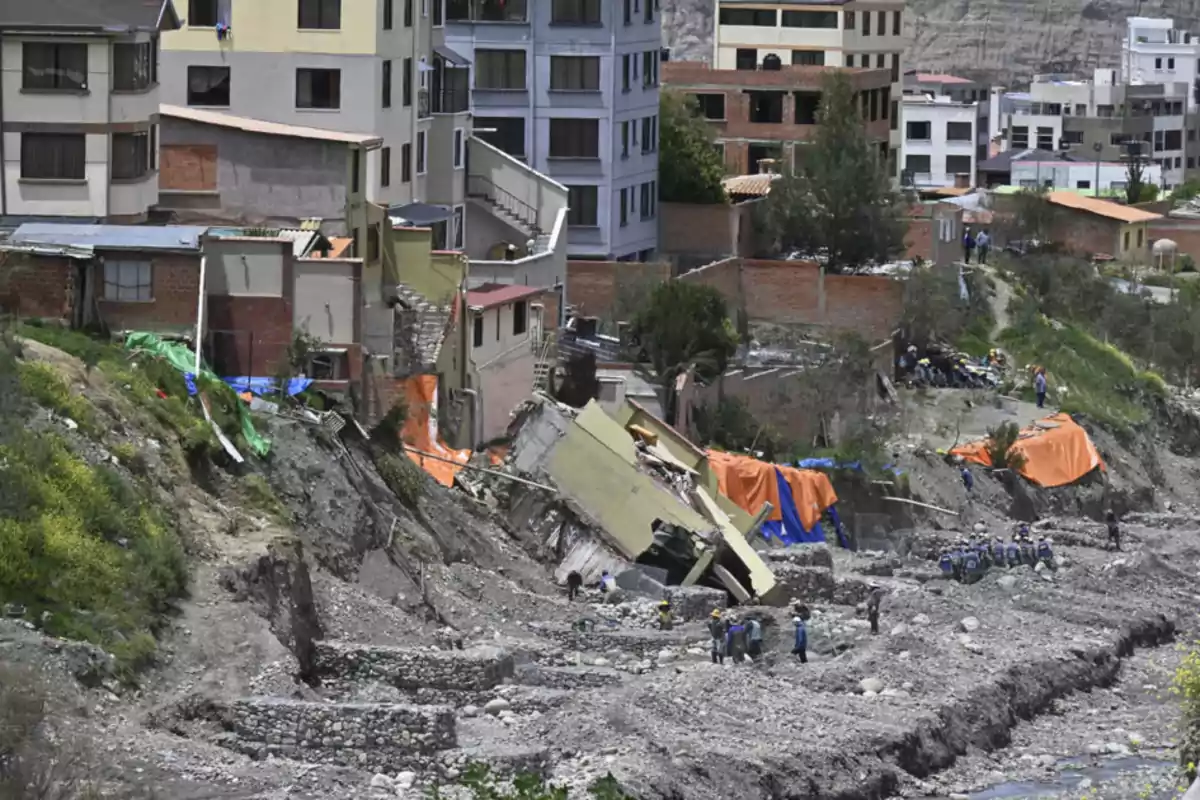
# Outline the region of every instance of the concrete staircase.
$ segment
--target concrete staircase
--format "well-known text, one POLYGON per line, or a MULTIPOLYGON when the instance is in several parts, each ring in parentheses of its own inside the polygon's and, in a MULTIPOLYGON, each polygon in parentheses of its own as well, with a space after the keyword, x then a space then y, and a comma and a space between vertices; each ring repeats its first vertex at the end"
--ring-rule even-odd
POLYGON ((450 317, 451 308, 431 301, 406 285, 400 284, 395 287, 395 293, 401 304, 395 308, 394 374, 412 374, 434 365, 437 361, 450 317))

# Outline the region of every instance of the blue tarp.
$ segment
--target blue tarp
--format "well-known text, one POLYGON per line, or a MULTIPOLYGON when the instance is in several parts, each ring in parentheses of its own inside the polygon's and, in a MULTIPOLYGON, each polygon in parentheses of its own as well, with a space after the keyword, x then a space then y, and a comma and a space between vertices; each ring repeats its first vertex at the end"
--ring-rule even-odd
MULTIPOLYGON (((775 473, 779 495, 781 519, 762 522, 761 534, 768 539, 775 537, 785 544, 804 543, 817 543, 825 541, 825 535, 820 519, 816 522, 811 530, 805 530, 799 516, 791 488, 782 473, 776 468, 775 473)), ((849 548, 835 505, 827 509, 835 525, 839 543, 844 547, 849 548)))
MULTIPOLYGON (((235 390, 240 393, 248 391, 259 396, 276 393, 277 389, 277 380, 269 377, 236 377, 222 379, 235 390)), ((293 396, 303 391, 313 384, 313 380, 308 378, 294 378, 289 380, 287 391, 288 396, 293 396)))
POLYGON ((848 469, 858 471, 862 471, 862 467, 860 462, 852 462, 840 463, 836 462, 831 458, 805 458, 795 463, 797 467, 803 469, 848 469))

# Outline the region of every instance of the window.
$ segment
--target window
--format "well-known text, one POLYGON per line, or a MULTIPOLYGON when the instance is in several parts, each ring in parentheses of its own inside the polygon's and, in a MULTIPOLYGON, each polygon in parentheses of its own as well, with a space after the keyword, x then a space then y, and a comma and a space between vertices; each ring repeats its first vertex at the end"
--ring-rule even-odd
POLYGON ((465 236, 465 207, 462 205, 457 205, 453 207, 453 248, 456 250, 462 250, 464 246, 465 236))
POLYGON ((404 59, 403 65, 402 86, 402 103, 404 107, 411 107, 413 98, 413 66, 412 57, 404 59))
POLYGON ((37 42, 25 42, 23 46, 23 89, 46 91, 71 91, 78 92, 87 90, 88 57, 86 44, 61 44, 37 42))
POLYGON ((629 92, 631 89, 631 84, 632 64, 633 54, 624 54, 622 57, 622 92, 629 92))
POLYGON ((330 69, 298 68, 296 72, 296 108, 301 109, 340 109, 340 70, 330 69))
POLYGON ((522 50, 476 50, 474 72, 476 89, 493 90, 524 90, 526 86, 526 52, 522 50))
POLYGON ((861 32, 862 36, 870 36, 871 32, 870 23, 870 11, 862 11, 862 21, 861 32))
POLYGON ((735 56, 735 70, 753 71, 757 69, 757 50, 748 48, 737 48, 735 56))
POLYGON ((489 132, 478 132, 477 137, 508 154, 517 158, 525 158, 525 119, 521 117, 503 117, 497 118, 475 117, 472 122, 476 129, 493 129, 489 132))
POLYGON ((927 121, 909 121, 906 125, 906 136, 907 140, 926 141, 931 140, 931 123, 927 121))
POLYGON ((341 0, 298 0, 298 29, 319 29, 336 30, 340 28, 341 6, 341 0))
POLYGON ((947 155, 945 161, 946 171, 949 175, 966 174, 970 174, 972 170, 972 160, 970 155, 947 155))
POLYGON ((1044 150, 1052 150, 1055 144, 1054 139, 1054 129, 1050 127, 1037 127, 1037 148, 1044 150))
POLYGON ((1144 229, 1140 228, 1137 231, 1137 247, 1140 248, 1144 245, 1144 229))
POLYGON ((108 301, 123 302, 149 302, 153 300, 152 289, 152 264, 148 261, 142 261, 118 259, 106 259, 104 263, 104 299, 108 301))
POLYGON ((719 24, 724 25, 771 27, 777 27, 777 10, 760 10, 725 8, 721 8, 719 12, 719 24))
POLYGON ((657 51, 647 51, 643 53, 642 62, 642 82, 643 88, 653 87, 657 82, 657 66, 658 64, 657 51))
POLYGON ((21 137, 21 179, 85 180, 85 134, 45 134, 23 133, 21 137))
POLYGON ((845 59, 845 66, 851 68, 855 66, 855 54, 846 54, 845 59))
POLYGON ((816 125, 821 99, 820 93, 814 92, 797 92, 794 96, 794 123, 802 125, 816 125))
POLYGON ((401 148, 401 181, 405 184, 410 183, 412 179, 412 148, 410 143, 404 143, 401 148))
POLYGON ((1175 58, 1167 58, 1167 66, 1168 70, 1174 70, 1175 66, 1175 58))
POLYGON ((414 13, 413 0, 404 0, 405 4, 404 11, 404 26, 410 29, 413 25, 414 13))
POLYGON ((230 103, 230 68, 215 66, 188 66, 188 87, 187 102, 189 106, 229 107, 230 103))
POLYGON ((362 151, 356 147, 352 152, 351 165, 351 194, 357 194, 361 192, 362 151))
POLYGON ((632 0, 624 0, 623 5, 623 23, 628 26, 632 24, 632 15, 633 13, 632 0))
POLYGON ((700 114, 706 119, 720 121, 725 120, 725 94, 696 94, 691 96, 695 101, 700 114))
POLYGON ((453 165, 454 169, 461 169, 464 167, 465 147, 465 130, 462 128, 455 128, 453 135, 452 151, 453 165))
POLYGON ((893 27, 892 34, 895 36, 900 36, 902 32, 902 12, 898 11, 893 11, 893 27))
POLYGON ((825 56, 824 51, 793 50, 791 53, 791 65, 810 66, 824 66, 825 62, 825 56))
POLYGON ((905 161, 905 172, 912 176, 921 175, 923 180, 927 180, 930 173, 931 166, 931 157, 928 155, 907 155, 905 161))
POLYGON ((475 314, 473 321, 473 347, 477 348, 483 346, 484 321, 481 314, 475 314))
POLYGON ((1075 189, 1091 189, 1091 180, 1077 180, 1075 189))
POLYGON ((654 22, 654 13, 656 9, 654 0, 644 0, 645 3, 643 19, 644 23, 649 24, 654 22))
POLYGON ((628 189, 622 188, 619 194, 619 225, 623 227, 627 226, 628 218, 628 189))
POLYGON ((655 205, 656 199, 654 193, 656 182, 647 182, 640 185, 640 196, 641 218, 643 221, 653 219, 655 214, 655 205))
POLYGON ((142 91, 150 87, 156 78, 154 53, 155 45, 152 41, 135 44, 114 44, 113 49, 113 91, 142 91))
POLYGON ((567 25, 601 25, 601 0, 552 0, 551 13, 551 23, 567 25))
POLYGON ((1164 140, 1164 150, 1179 150, 1183 148, 1182 130, 1169 130, 1165 131, 1164 140))
POLYGON ((218 21, 218 0, 190 0, 188 7, 188 14, 187 25, 194 27, 215 27, 218 21))
POLYGON ((642 154, 652 152, 656 149, 657 139, 657 116, 642 118, 641 124, 642 150, 642 154))
POLYGON ((383 30, 392 30, 394 21, 394 11, 393 4, 394 0, 382 0, 383 4, 383 30))
POLYGON ((630 134, 631 121, 622 121, 621 126, 622 149, 621 156, 623 158, 627 158, 629 154, 630 134))
POLYGON ((971 141, 972 137, 972 124, 968 122, 947 122, 946 127, 946 139, 950 141, 971 141))
POLYGON ((838 26, 837 13, 832 11, 782 11, 782 27, 836 29, 838 26))
POLYGON ((383 108, 391 108, 392 86, 392 61, 385 59, 382 63, 382 76, 381 91, 382 95, 381 102, 383 108))
POLYGON ((856 15, 854 11, 847 11, 845 12, 844 30, 854 30, 856 27, 856 15))
POLYGON ((391 147, 383 147, 380 152, 381 153, 380 166, 380 183, 381 187, 386 187, 390 186, 391 167, 391 147))
POLYGON ((768 123, 777 124, 782 123, 783 119, 784 92, 776 91, 745 91, 748 101, 748 121, 754 123, 768 123))
POLYGON ((1029 130, 1027 126, 1014 126, 1011 131, 1011 148, 1016 149, 1027 149, 1029 140, 1029 130))
POLYGON ((551 119, 549 123, 550 135, 549 156, 553 158, 582 158, 593 159, 599 157, 599 121, 595 119, 551 119))
POLYGON ((885 64, 885 54, 879 52, 876 56, 876 68, 884 68, 885 64))
POLYGON ((1155 69, 1157 70, 1161 70, 1162 68, 1162 58, 1156 58, 1155 61, 1155 69))
POLYGON ((433 12, 432 27, 437 28, 443 27, 445 17, 444 0, 432 0, 433 4, 433 12))
POLYGON ((1084 139, 1083 130, 1069 131, 1064 130, 1060 143, 1065 144, 1083 144, 1084 139))
POLYGON ((595 56, 550 56, 550 90, 555 91, 600 91, 600 58, 595 56))
POLYGON ((598 223, 598 186, 568 186, 568 193, 569 208, 567 221, 569 226, 588 226, 595 227, 598 223))
POLYGON ((417 175, 424 175, 427 171, 427 131, 418 131, 416 143, 416 171, 417 175))
POLYGON ((885 36, 887 28, 887 13, 883 11, 876 12, 877 22, 876 34, 879 36, 885 36))
POLYGON ((451 21, 527 21, 527 0, 446 0, 446 18, 451 21))
POLYGON ((111 177, 115 180, 132 180, 145 177, 150 171, 150 136, 148 132, 112 134, 111 177))
POLYGON ((520 301, 513 304, 512 310, 513 328, 513 336, 522 335, 527 332, 527 315, 528 307, 526 301, 520 301))
POLYGON ((891 73, 890 78, 893 83, 899 82, 900 78, 900 53, 892 53, 891 58, 891 73))

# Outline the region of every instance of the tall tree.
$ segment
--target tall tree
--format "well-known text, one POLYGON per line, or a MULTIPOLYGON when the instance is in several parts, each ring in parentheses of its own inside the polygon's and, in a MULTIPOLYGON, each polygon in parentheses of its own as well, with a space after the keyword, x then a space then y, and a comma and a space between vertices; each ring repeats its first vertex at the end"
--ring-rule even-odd
POLYGON ((729 316, 724 296, 713 287, 677 280, 670 280, 658 285, 632 320, 631 332, 649 358, 650 378, 660 389, 669 423, 674 421, 674 382, 677 376, 694 366, 700 379, 711 379, 722 373, 737 347, 738 337, 729 316))
POLYGON ((728 201, 722 185, 724 166, 720 153, 714 148, 714 131, 702 117, 694 99, 677 91, 665 90, 660 93, 659 132, 659 193, 661 201, 703 204, 721 204, 728 201))
POLYGON ((779 251, 799 250, 825 256, 828 270, 836 273, 866 262, 886 260, 902 252, 906 227, 903 218, 904 201, 895 188, 877 144, 867 138, 860 110, 859 97, 844 73, 829 74, 823 84, 816 135, 810 144, 795 147, 797 165, 791 173, 775 181, 765 202, 760 204, 758 222, 765 241, 772 242, 779 251))

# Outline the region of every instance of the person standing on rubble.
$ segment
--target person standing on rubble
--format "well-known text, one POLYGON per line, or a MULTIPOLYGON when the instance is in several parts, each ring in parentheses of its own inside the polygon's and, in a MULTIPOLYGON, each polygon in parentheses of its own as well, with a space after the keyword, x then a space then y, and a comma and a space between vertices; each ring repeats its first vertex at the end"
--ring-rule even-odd
POLYGON ((602 593, 606 594, 616 588, 615 580, 606 569, 602 573, 599 584, 599 588, 602 593))
POLYGON ((713 609, 708 626, 711 639, 711 650, 712 664, 723 664, 726 652, 726 638, 727 626, 725 620, 723 620, 719 609, 713 609))
POLYGON ((798 656, 801 663, 807 663, 807 636, 806 625, 804 617, 807 615, 807 607, 801 606, 796 610, 796 615, 792 621, 795 629, 794 634, 794 646, 791 654, 798 656))
POLYGON ((879 617, 880 605, 885 591, 878 583, 872 582, 866 604, 867 614, 871 629, 871 633, 876 636, 879 632, 879 617))
POLYGON ((581 573, 573 569, 567 576, 568 600, 573 601, 579 593, 583 584, 583 579, 581 573))
POLYGON ((746 623, 748 644, 747 651, 751 661, 758 662, 761 658, 763 650, 763 631, 761 622, 757 617, 751 616, 746 623))
POLYGON ((669 600, 664 599, 659 603, 658 618, 659 629, 666 631, 673 630, 673 616, 671 606, 669 600))
POLYGON ((730 621, 726 634, 726 650, 734 664, 741 664, 745 658, 747 650, 747 632, 746 627, 739 619, 735 618, 730 621))
POLYGON ((1113 509, 1110 507, 1106 513, 1106 520, 1108 536, 1108 543, 1115 551, 1121 551, 1120 542, 1120 535, 1118 519, 1113 509))
POLYGON ((1045 367, 1039 366, 1036 371, 1034 379, 1034 384, 1036 396, 1036 404, 1039 409, 1044 408, 1047 391, 1047 383, 1045 367))
POLYGON ((987 259, 991 246, 991 241, 990 236, 986 230, 981 230, 976 239, 976 245, 978 256, 978 263, 982 265, 987 264, 987 259))

